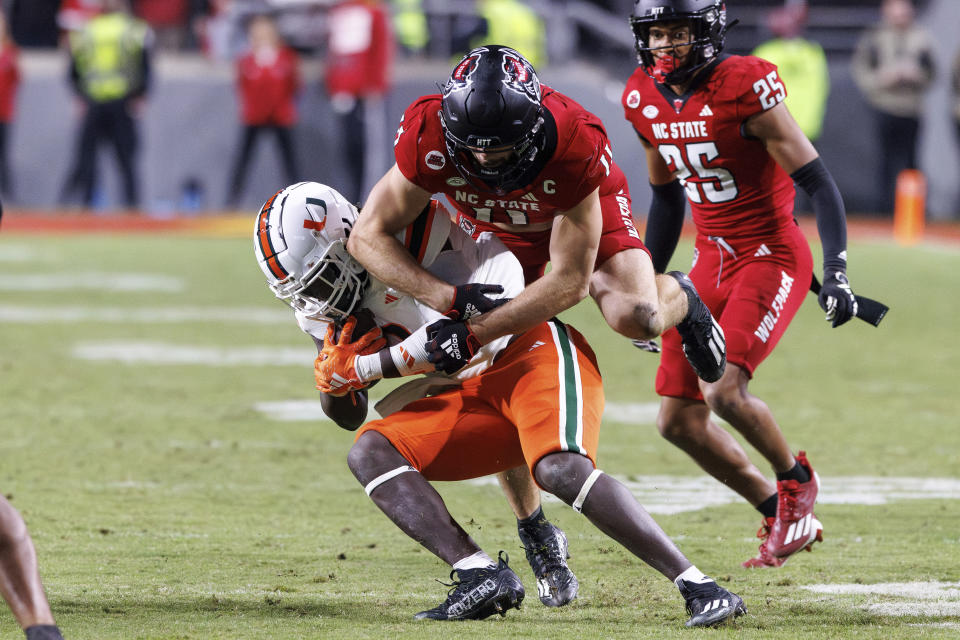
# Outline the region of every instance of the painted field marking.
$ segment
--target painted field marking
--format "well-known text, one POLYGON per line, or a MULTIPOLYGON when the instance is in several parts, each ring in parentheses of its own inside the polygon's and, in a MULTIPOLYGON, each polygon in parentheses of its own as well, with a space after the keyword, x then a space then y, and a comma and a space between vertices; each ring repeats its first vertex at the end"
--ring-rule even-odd
POLYGON ((35 262, 42 257, 38 253, 35 248, 26 245, 2 244, 0 247, 0 262, 9 263, 18 263, 35 262))
POLYGON ((138 324, 163 323, 214 322, 219 323, 285 325, 290 323, 293 317, 291 310, 278 306, 272 309, 257 307, 169 307, 147 308, 112 307, 82 307, 78 306, 52 307, 9 305, 0 305, 0 323, 53 324, 84 322, 138 324))
POLYGON ((177 292, 184 290, 183 279, 162 274, 147 274, 127 273, 123 274, 92 272, 64 272, 56 273, 8 275, 0 275, 0 291, 40 291, 85 290, 128 292, 146 291, 177 292))
POLYGON ((251 366, 292 366, 311 367, 316 355, 316 349, 310 348, 253 347, 247 348, 227 348, 190 346, 162 343, 118 341, 108 342, 79 343, 72 348, 71 353, 75 358, 94 361, 111 361, 132 364, 148 363, 158 365, 251 366))
MULTIPOLYGON (((909 616, 922 617, 960 617, 960 582, 931 582, 909 582, 866 584, 828 584, 800 585, 803 589, 816 593, 837 596, 878 596, 886 601, 860 604, 850 604, 849 607, 862 609, 876 615, 899 617, 909 616)), ((918 623, 918 626, 935 626, 958 627, 959 623, 950 622, 934 624, 918 623)))

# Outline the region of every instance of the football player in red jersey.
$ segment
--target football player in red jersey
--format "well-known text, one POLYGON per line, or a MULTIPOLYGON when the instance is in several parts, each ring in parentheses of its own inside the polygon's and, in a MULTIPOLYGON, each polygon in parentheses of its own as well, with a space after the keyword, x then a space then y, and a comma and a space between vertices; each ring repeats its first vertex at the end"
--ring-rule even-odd
POLYGON ((811 197, 823 250, 823 286, 818 299, 834 328, 857 315, 857 305, 846 276, 846 228, 844 206, 835 182, 783 103, 786 91, 773 64, 751 56, 721 55, 727 23, 723 0, 637 0, 631 20, 640 64, 628 82, 623 95, 624 110, 645 148, 653 196, 645 237, 656 271, 663 271, 675 249, 684 219, 684 200, 689 200, 697 233, 691 279, 722 326, 727 342, 729 367, 717 382, 699 381, 684 361, 676 332, 665 333, 656 389, 662 400, 657 424, 662 435, 692 456, 702 468, 751 502, 763 515, 760 552, 743 566, 779 566, 792 554, 822 539, 822 527, 812 511, 820 482, 802 450, 795 458, 768 406, 747 389, 756 367, 769 355, 800 306, 811 283, 813 262, 810 249, 793 216, 794 182, 811 197), (771 464, 778 480, 775 486, 753 465, 735 439, 710 419, 711 410, 737 429, 771 464))
POLYGON ((725 365, 723 335, 687 279, 656 275, 633 222, 626 179, 614 161, 601 120, 564 95, 541 84, 531 64, 512 49, 492 44, 474 49, 455 67, 441 94, 418 98, 404 113, 394 144, 396 163, 374 188, 348 244, 349 251, 375 276, 451 317, 451 322, 438 333, 437 345, 453 341, 468 347, 461 352, 434 351, 439 368, 457 370, 480 346, 499 336, 524 331, 578 303, 589 291, 611 328, 632 339, 649 339, 676 325, 684 336, 684 349, 701 378, 718 380, 725 365), (471 320, 473 301, 457 299, 454 287, 424 271, 404 250, 392 235, 412 222, 435 194, 457 210, 461 226, 472 234, 493 231, 524 265, 527 288, 502 308, 471 320), (548 261, 552 271, 543 275, 548 261))
MULTIPOLYGON (((606 133, 600 120, 565 95, 541 85, 533 68, 519 53, 506 47, 491 45, 474 49, 455 67, 441 94, 418 98, 404 113, 394 142, 396 163, 374 188, 349 239, 348 250, 373 276, 450 317, 429 346, 436 367, 449 373, 463 367, 480 347, 502 335, 522 333, 579 302, 589 291, 612 328, 633 339, 651 339, 675 324, 684 336, 684 350, 702 378, 716 381, 725 367, 723 336, 717 325, 688 280, 656 275, 633 222, 625 176, 613 161, 606 133), (458 289, 422 268, 394 236, 415 221, 433 195, 457 211, 459 225, 471 235, 491 230, 521 260, 527 287, 509 303, 477 317, 476 311, 492 305, 480 288, 458 289), (543 275, 548 261, 552 271, 543 275)), ((513 488, 506 493, 528 496, 513 508, 538 507, 539 495, 528 473, 524 469, 500 477, 513 488)))

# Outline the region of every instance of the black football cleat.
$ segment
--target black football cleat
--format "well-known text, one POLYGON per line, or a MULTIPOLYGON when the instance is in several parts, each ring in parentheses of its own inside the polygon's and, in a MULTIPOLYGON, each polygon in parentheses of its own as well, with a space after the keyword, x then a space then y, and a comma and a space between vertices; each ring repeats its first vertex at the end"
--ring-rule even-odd
POLYGON ((686 602, 686 610, 692 616, 684 625, 688 627, 709 627, 719 625, 747 613, 746 607, 739 596, 721 587, 714 580, 709 580, 702 583, 680 580, 679 589, 686 602))
POLYGON ((518 526, 519 537, 525 548, 526 556, 537 580, 538 595, 543 604, 550 607, 559 607, 565 605, 577 597, 579 585, 576 577, 567 565, 566 560, 569 556, 567 540, 563 530, 544 519, 532 526, 518 526))
POLYGON ((447 620, 481 620, 496 614, 505 615, 507 610, 513 608, 519 609, 525 594, 524 588, 518 577, 508 566, 508 559, 502 550, 496 567, 451 571, 450 577, 453 581, 447 599, 435 608, 417 613, 414 619, 447 620))
POLYGON ((722 329, 698 294, 692 282, 685 274, 679 271, 672 271, 666 274, 675 279, 687 295, 688 303, 688 314, 676 327, 681 337, 683 351, 688 361, 700 379, 706 382, 716 382, 724 373, 726 362, 726 349, 724 335, 722 329))

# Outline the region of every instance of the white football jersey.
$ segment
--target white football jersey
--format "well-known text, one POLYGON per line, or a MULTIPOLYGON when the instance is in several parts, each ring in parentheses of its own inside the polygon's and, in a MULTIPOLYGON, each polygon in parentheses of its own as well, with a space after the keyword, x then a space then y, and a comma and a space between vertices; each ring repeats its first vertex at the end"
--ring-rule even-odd
MULTIPOLYGON (((474 240, 453 223, 445 209, 432 207, 397 237, 418 261, 431 273, 453 285, 476 283, 501 285, 505 291, 499 296, 510 298, 517 296, 524 287, 523 270, 517 258, 492 233, 484 233, 474 240)), ((427 325, 443 317, 441 313, 390 287, 372 277, 360 306, 372 312, 390 345, 397 344, 427 325)), ((512 336, 508 334, 483 345, 466 366, 451 376, 435 371, 432 364, 418 361, 415 371, 454 379, 460 381, 476 376, 489 367, 498 353, 507 346, 512 336)), ((302 330, 319 340, 323 341, 329 323, 308 318, 298 311, 295 316, 302 330)))

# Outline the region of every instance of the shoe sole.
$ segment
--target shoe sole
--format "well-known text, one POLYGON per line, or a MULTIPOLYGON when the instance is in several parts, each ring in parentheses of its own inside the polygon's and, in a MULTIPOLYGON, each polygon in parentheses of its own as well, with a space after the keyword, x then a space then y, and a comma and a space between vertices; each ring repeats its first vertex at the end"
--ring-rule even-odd
POLYGON ((740 602, 735 606, 731 612, 714 620, 710 619, 701 623, 691 624, 689 620, 685 626, 693 628, 709 628, 722 626, 726 624, 731 623, 737 618, 747 613, 747 609, 741 598, 740 602))
POLYGON ((480 620, 485 619, 496 614, 505 617, 507 610, 515 608, 519 610, 525 594, 521 592, 511 591, 499 595, 484 609, 479 612, 473 619, 480 620))

